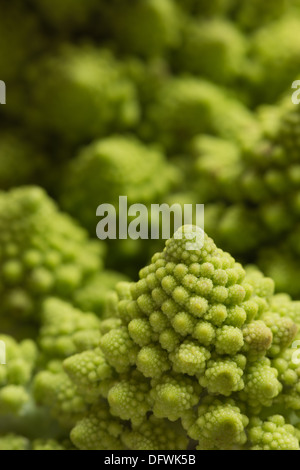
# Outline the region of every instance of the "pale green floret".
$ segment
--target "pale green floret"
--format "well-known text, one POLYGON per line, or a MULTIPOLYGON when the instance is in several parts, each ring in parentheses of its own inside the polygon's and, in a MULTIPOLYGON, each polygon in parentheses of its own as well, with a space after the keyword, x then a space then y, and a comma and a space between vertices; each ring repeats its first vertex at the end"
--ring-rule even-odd
POLYGON ((141 347, 146 346, 152 341, 153 333, 152 329, 148 320, 146 319, 136 319, 131 321, 128 325, 128 331, 133 341, 141 347))
POLYGON ((178 152, 178 150, 186 147, 194 137, 200 134, 216 134, 223 138, 239 142, 247 141, 257 137, 260 131, 255 119, 251 113, 241 102, 213 83, 191 76, 177 76, 165 81, 158 91, 156 98, 148 108, 148 118, 153 138, 158 139, 169 151, 178 152))
POLYGON ((113 371, 111 367, 104 358, 104 355, 100 348, 99 348, 88 351, 85 351, 79 354, 76 354, 66 359, 63 364, 63 368, 77 388, 78 392, 83 396, 87 402, 92 403, 96 401, 99 395, 106 395, 106 389, 110 384, 111 380, 113 377, 113 371))
POLYGON ((30 396, 23 386, 13 385, 8 385, 0 389, 0 414, 17 414, 21 411, 25 404, 30 401, 30 396))
POLYGON ((90 279, 88 283, 77 291, 74 300, 75 305, 80 309, 86 312, 92 312, 101 318, 108 317, 112 314, 111 310, 117 284, 127 282, 128 280, 126 276, 118 272, 106 270, 105 271, 98 273, 90 279))
POLYGON ((292 301, 291 297, 287 294, 277 294, 272 297, 270 303, 272 311, 278 313, 282 317, 288 317, 292 319, 295 323, 300 324, 300 301, 292 301))
POLYGON ((168 358, 168 353, 158 345, 152 345, 142 347, 137 356, 136 363, 137 369, 146 377, 158 377, 164 372, 171 368, 171 364, 168 358))
POLYGON ((65 440, 61 442, 53 439, 37 439, 33 441, 31 450, 42 451, 54 451, 71 450, 75 450, 74 446, 72 446, 72 444, 69 440, 65 440))
MULTIPOLYGON (((30 404, 31 400, 29 387, 37 364, 38 353, 37 348, 34 342, 30 340, 24 340, 18 344, 12 337, 1 335, 0 338, 1 343, 0 379, 0 415, 5 416, 13 415, 16 416, 21 416, 26 406, 30 404)), ((4 430, 6 429, 5 424, 5 419, 3 419, 4 430)))
POLYGON ((277 402, 286 410, 294 410, 299 413, 300 407, 300 368, 298 362, 299 358, 299 354, 293 346, 287 349, 274 359, 272 361, 272 365, 278 372, 278 378, 283 386, 283 390, 281 394, 277 399, 277 402))
POLYGON ((63 44, 56 54, 42 57, 40 62, 31 67, 29 75, 31 83, 38 83, 38 86, 31 86, 31 107, 25 111, 28 120, 37 130, 46 129, 61 139, 70 143, 81 143, 87 140, 101 137, 109 132, 129 129, 137 123, 139 118, 139 106, 134 84, 126 76, 123 63, 118 62, 110 50, 101 49, 89 44, 77 45, 63 44), (49 101, 49 96, 56 97, 49 101), (47 106, 47 114, 43 111, 47 106))
POLYGON ((212 360, 207 363, 207 367, 204 376, 200 377, 199 382, 202 386, 206 388, 209 393, 214 394, 220 394, 225 396, 229 396, 233 392, 238 391, 243 389, 244 385, 242 378, 244 372, 243 369, 238 366, 234 359, 218 359, 215 361, 212 360))
POLYGON ((133 426, 137 426, 141 424, 147 413, 151 408, 148 393, 149 395, 150 383, 142 375, 136 374, 136 375, 123 380, 113 385, 108 394, 108 401, 112 415, 117 416, 124 420, 131 420, 133 426))
POLYGON ((138 353, 138 348, 135 344, 131 339, 126 328, 124 326, 117 329, 113 329, 101 338, 100 342, 100 346, 109 364, 116 369, 116 371, 120 373, 128 371, 130 366, 134 364, 138 353))
POLYGON ((120 437, 123 431, 124 426, 120 420, 112 417, 109 411, 107 403, 102 399, 99 404, 95 405, 85 417, 77 422, 70 435, 71 440, 78 449, 83 450, 125 450, 126 447, 121 443, 120 437))
POLYGON ((75 385, 64 372, 62 368, 55 365, 54 370, 51 369, 51 362, 47 370, 38 373, 34 379, 33 388, 33 394, 37 404, 45 406, 51 410, 51 415, 59 422, 61 426, 67 429, 71 429, 79 419, 83 417, 87 411, 87 406, 82 396, 79 394, 75 385))
POLYGON ((86 232, 82 229, 68 216, 59 212, 55 204, 41 188, 28 186, 15 189, 9 192, 0 194, 0 232, 1 252, 0 257, 2 269, 0 292, 2 301, 0 310, 2 331, 8 331, 13 327, 16 335, 19 325, 14 323, 14 319, 22 320, 20 327, 27 321, 32 319, 36 322, 40 319, 41 309, 41 304, 46 297, 54 295, 66 299, 72 299, 76 290, 84 285, 93 274, 102 267, 102 249, 100 244, 88 240, 86 232))
POLYGON ((245 429, 249 421, 247 417, 242 413, 232 400, 228 400, 224 402, 208 397, 198 409, 198 418, 190 416, 183 420, 183 424, 192 439, 199 441, 197 449, 202 450, 232 450, 243 446, 247 440, 245 429))
POLYGON ((119 196, 127 196, 128 207, 135 203, 150 205, 159 202, 171 188, 178 178, 177 171, 165 159, 164 155, 158 148, 144 145, 138 138, 114 135, 94 142, 80 150, 75 159, 71 161, 63 178, 62 193, 60 198, 62 206, 75 217, 94 235, 98 221, 96 210, 99 205, 103 203, 111 204, 115 207, 117 216, 119 215, 119 196), (86 181, 90 182, 86 186, 86 181))
POLYGON ((9 434, 1 436, 0 437, 0 450, 4 451, 8 451, 29 450, 30 443, 29 440, 24 437, 14 434, 9 434))
POLYGON ((216 330, 216 338, 215 342, 216 352, 221 355, 227 354, 230 355, 234 355, 241 350, 244 344, 243 335, 242 331, 238 328, 231 326, 225 325, 216 330))
POLYGON ((151 415, 149 419, 142 424, 138 429, 130 430, 126 430, 122 436, 122 440, 129 450, 171 450, 176 449, 181 450, 185 450, 188 444, 188 440, 181 426, 178 424, 171 423, 167 420, 157 419, 155 416, 151 415))
POLYGON ((246 42, 244 36, 234 24, 228 21, 219 19, 205 20, 199 18, 194 20, 188 21, 183 32, 183 42, 179 50, 176 65, 181 67, 182 70, 210 79, 215 83, 228 83, 234 81, 236 77, 242 73, 244 65, 246 53, 246 42))
POLYGON ((242 400, 247 402, 254 412, 259 412, 262 406, 271 406, 274 398, 276 398, 282 390, 282 385, 278 380, 278 372, 275 368, 271 367, 270 359, 264 358, 250 364, 246 369, 243 379, 245 384, 244 388, 240 393, 240 397, 242 400))
POLYGON ((190 376, 198 375, 204 372, 206 364, 206 361, 210 358, 210 354, 208 350, 202 346, 198 346, 197 342, 185 340, 174 352, 172 352, 169 357, 172 362, 172 368, 175 372, 180 373, 186 374, 190 376))
POLYGON ((208 322, 200 321, 196 323, 195 327, 192 332, 192 337, 196 339, 200 344, 204 346, 208 346, 214 343, 215 337, 215 330, 214 326, 210 323, 208 322))
POLYGON ((185 411, 189 409, 198 403, 201 388, 197 382, 182 375, 172 374, 174 375, 165 374, 158 379, 153 379, 151 382, 152 389, 150 395, 153 405, 153 413, 158 418, 167 418, 171 421, 175 421, 183 415, 185 411))
POLYGON ((271 313, 269 314, 267 313, 262 316, 264 322, 270 329, 272 333, 272 344, 270 348, 267 353, 268 356, 271 357, 277 356, 281 351, 286 349, 290 345, 297 334, 298 328, 291 318, 282 317, 278 314, 271 313))
POLYGON ((83 350, 90 349, 97 347, 101 338, 100 329, 100 320, 94 314, 88 313, 84 313, 76 309, 66 302, 55 298, 49 298, 44 302, 42 314, 42 325, 40 330, 39 345, 46 356, 51 358, 65 358, 83 350))
POLYGON ((255 320, 245 325, 242 330, 244 339, 243 351, 247 353, 248 359, 251 361, 255 360, 266 355, 272 344, 273 339, 272 330, 261 320, 255 320))
POLYGON ((180 312, 175 315, 171 322, 173 329, 182 336, 186 336, 192 334, 194 330, 196 324, 196 320, 193 316, 186 312, 180 312))
POLYGON ((251 445, 250 450, 300 450, 296 429, 291 424, 286 424, 284 418, 279 415, 273 415, 275 416, 269 417, 267 421, 263 421, 257 417, 250 420, 249 430, 248 432, 251 445))
POLYGON ((264 94, 264 102, 274 102, 288 88, 291 81, 290 77, 294 77, 292 81, 298 76, 299 72, 299 18, 292 14, 290 14, 283 17, 278 21, 259 29, 253 37, 251 42, 252 56, 255 60, 254 65, 258 67, 257 81, 259 92, 264 94))
MULTIPOLYGON (((100 396, 109 402, 110 412, 124 426, 115 437, 113 448, 129 447, 135 449, 161 449, 161 441, 151 440, 143 434, 144 426, 147 430, 153 413, 156 421, 165 419, 174 422, 180 419, 190 438, 197 441, 198 449, 245 449, 251 445, 247 439, 248 416, 267 412, 272 407, 298 411, 300 407, 299 368, 292 363, 292 348, 286 350, 298 330, 292 319, 298 315, 297 308, 289 298, 273 299, 273 282, 257 271, 245 271, 231 256, 217 248, 212 240, 192 226, 184 226, 167 242, 164 251, 154 255, 149 265, 141 270, 137 283, 124 283, 115 298, 114 310, 115 318, 102 322, 100 328, 103 333, 98 347, 67 359, 64 363, 65 370, 86 402, 96 404, 100 396), (199 417, 194 415, 194 408, 199 406, 199 417)), ((107 444, 98 442, 104 430, 97 416, 99 412, 97 407, 72 430, 73 442, 81 449, 105 449, 107 444)), ((112 436, 109 431, 106 436, 109 442, 112 436)))

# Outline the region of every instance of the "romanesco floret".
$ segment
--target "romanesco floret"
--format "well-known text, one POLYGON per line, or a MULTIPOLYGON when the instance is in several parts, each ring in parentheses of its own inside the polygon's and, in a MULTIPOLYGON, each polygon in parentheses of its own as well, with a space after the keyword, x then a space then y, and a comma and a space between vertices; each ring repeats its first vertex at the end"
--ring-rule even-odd
POLYGON ((24 340, 18 344, 12 337, 0 335, 1 346, 3 345, 0 364, 0 414, 3 415, 9 414, 18 415, 30 401, 29 387, 36 365, 38 353, 37 348, 33 340, 24 340))
POLYGON ((182 44, 178 51, 175 55, 176 59, 176 65, 181 71, 185 71, 197 75, 206 77, 216 83, 232 83, 243 71, 246 53, 246 42, 244 36, 233 23, 219 19, 207 20, 196 19, 186 23, 184 30, 182 44))
POLYGON ((134 85, 126 76, 123 64, 118 62, 110 51, 101 49, 85 44, 80 47, 75 47, 67 44, 61 47, 56 55, 44 57, 30 70, 29 79, 33 84, 38 83, 38 86, 32 85, 31 104, 25 113, 33 129, 45 129, 64 141, 80 143, 105 135, 111 131, 119 131, 129 129, 136 124, 139 118, 139 106, 134 85), (43 111, 47 106, 47 114, 43 111), (54 99, 49 99, 50 95, 54 99))
POLYGON ((246 443, 247 439, 245 429, 249 421, 246 415, 242 414, 240 409, 235 405, 234 401, 229 399, 221 401, 213 397, 207 396, 198 408, 197 417, 193 416, 193 411, 188 412, 183 418, 183 425, 191 438, 199 442, 197 450, 206 450, 229 449, 242 447, 246 443))
POLYGON ((106 270, 105 271, 98 273, 90 279, 88 283, 77 290, 74 296, 73 303, 81 310, 87 312, 92 312, 102 318, 107 316, 109 318, 111 314, 109 307, 111 300, 115 293, 116 284, 123 282, 128 282, 129 278, 123 274, 115 271, 106 270))
POLYGON ((76 289, 83 286, 87 279, 100 269, 102 262, 102 250, 100 244, 88 240, 85 231, 81 228, 66 215, 59 212, 55 204, 46 194, 43 190, 37 187, 25 187, 15 189, 7 193, 0 193, 0 229, 1 251, 1 285, 0 289, 2 301, 0 310, 2 331, 11 330, 18 334, 18 326, 13 319, 21 319, 25 323, 30 320, 37 321, 40 316, 40 307, 43 300, 50 295, 55 295, 62 298, 71 299, 76 289))
POLYGON ((4 435, 0 435, 0 450, 4 451, 29 450, 29 440, 24 437, 13 434, 8 434, 4 435))
POLYGON ((97 223, 96 212, 98 205, 105 203, 112 204, 116 209, 118 216, 119 196, 127 196, 128 207, 135 203, 147 204, 159 202, 177 180, 177 171, 165 161, 165 157, 159 149, 148 147, 135 138, 128 138, 120 135, 116 135, 102 140, 97 141, 80 151, 79 155, 71 162, 65 175, 61 201, 64 208, 80 220, 82 224, 94 234, 97 223), (88 188, 84 182, 89 181, 88 188))
POLYGON ((126 446, 122 443, 121 438, 124 426, 120 420, 111 416, 107 403, 100 400, 83 419, 78 422, 71 432, 71 439, 78 449, 83 450, 125 450, 126 446))
POLYGON ((78 352, 96 347, 99 343, 101 335, 100 332, 100 320, 92 313, 84 313, 74 307, 66 302, 56 298, 47 298, 44 303, 42 308, 41 325, 38 341, 40 347, 47 358, 66 358, 78 352))
POLYGON ((149 105, 147 110, 148 120, 153 136, 165 145, 169 152, 177 152, 188 145, 192 138, 202 133, 217 134, 221 137, 240 142, 251 136, 256 136, 259 131, 256 121, 250 110, 234 97, 218 86, 212 83, 193 76, 178 76, 167 80, 158 90, 156 99, 149 105))
POLYGON ((255 75, 254 80, 258 94, 258 98, 265 102, 273 102, 280 97, 287 87, 299 74, 299 42, 297 39, 299 35, 299 19, 292 14, 288 14, 276 22, 272 22, 261 29, 253 36, 251 43, 251 55, 253 59, 252 69, 255 75))
POLYGON ((43 406, 50 410, 51 415, 61 426, 67 430, 69 430, 84 416, 88 409, 87 405, 83 397, 78 393, 77 388, 64 371, 61 362, 57 361, 54 361, 49 363, 46 368, 35 376, 33 384, 33 395, 36 402, 39 406, 43 406))
POLYGON ((264 422, 258 418, 254 418, 250 420, 249 438, 251 445, 250 450, 299 450, 299 443, 294 426, 285 423, 284 417, 278 415, 274 415, 264 422))
POLYGON ((60 441, 53 439, 38 439, 30 440, 25 437, 11 433, 11 434, 0 435, 0 450, 11 451, 20 450, 27 451, 25 450, 46 451, 50 451, 75 450, 75 449, 71 442, 67 439, 60 441))
MULTIPOLYGON (((0 41, 0 300, 0 450, 300 450, 300 302, 289 297, 299 298, 300 226, 300 115, 298 101, 299 56, 300 0, 51 0, 16 0, 1 4, 0 41), (182 227, 164 246, 160 240, 126 239, 103 242, 88 240, 88 231, 94 238, 98 220, 97 207, 104 202, 115 205, 117 220, 120 195, 127 196, 128 205, 136 203, 205 204, 205 227, 211 238, 189 226, 182 227), (83 225, 83 230, 47 196, 44 190, 83 225), (102 269, 103 245, 108 247, 106 267, 127 275, 102 269)), ((144 215, 150 227, 154 218, 144 215)))
POLYGON ((122 435, 122 441, 129 449, 136 450, 170 450, 174 449, 183 450, 187 448, 188 441, 183 429, 178 425, 168 422, 170 421, 158 419, 152 415, 147 421, 143 422, 141 426, 136 429, 126 429, 122 435))
MULTIPOLYGON (((284 401, 285 411, 296 409, 284 399, 286 385, 277 363, 297 334, 297 326, 293 321, 293 301, 286 300, 286 311, 292 310, 286 316, 272 310, 274 283, 252 267, 247 273, 229 254, 217 248, 213 241, 204 234, 201 238, 193 226, 184 226, 167 242, 164 251, 153 256, 151 263, 140 271, 140 281, 128 284, 127 293, 124 286, 116 314, 121 322, 101 337, 99 347, 71 357, 64 362, 65 370, 82 395, 96 406, 73 430, 73 442, 82 449, 107 448, 96 440, 90 438, 92 428, 95 437, 103 429, 96 405, 97 396, 107 400, 110 413, 127 428, 129 421, 134 429, 141 429, 149 414, 159 420, 166 419, 182 423, 191 439, 198 440, 199 449, 223 449, 246 448, 248 444, 247 428, 250 417, 272 409, 284 401), (199 406, 198 419, 194 414, 194 406, 199 406)), ((128 431, 120 431, 121 442, 128 431)))

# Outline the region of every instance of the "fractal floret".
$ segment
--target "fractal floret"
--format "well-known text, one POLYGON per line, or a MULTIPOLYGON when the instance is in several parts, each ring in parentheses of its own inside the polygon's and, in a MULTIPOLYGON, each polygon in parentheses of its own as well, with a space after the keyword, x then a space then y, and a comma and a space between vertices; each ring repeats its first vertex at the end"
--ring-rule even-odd
POLYGON ((245 38, 233 24, 219 19, 215 19, 210 21, 197 19, 198 20, 188 22, 184 29, 182 45, 178 52, 176 63, 179 68, 183 71, 206 77, 217 83, 232 83, 242 72, 244 65, 246 53, 246 47, 245 38))
POLYGON ((81 143, 108 133, 112 130, 127 130, 137 123, 139 116, 139 106, 134 85, 127 78, 124 72, 124 65, 115 58, 110 50, 98 49, 90 44, 84 44, 79 48, 68 44, 62 46, 57 54, 44 58, 28 71, 29 83, 35 84, 37 81, 40 86, 31 88, 30 105, 25 113, 31 125, 38 129, 45 128, 50 132, 67 142, 81 143), (46 106, 47 113, 43 112, 46 106))
POLYGON ((299 210, 299 109, 286 97, 278 107, 266 107, 258 112, 255 118, 260 129, 239 143, 219 137, 203 134, 195 137, 191 142, 192 168, 187 176, 192 182, 189 186, 197 193, 199 200, 206 201, 206 229, 222 247, 246 262, 254 262, 275 281, 277 292, 287 292, 297 298, 299 291, 297 276, 297 268, 299 261, 299 226, 298 222, 299 210), (241 230, 245 236, 240 237, 241 230))
POLYGON ((300 450, 300 0, 0 0, 0 450, 104 450, 109 451, 300 450))
MULTIPOLYGON (((274 296, 274 282, 253 268, 246 271, 231 255, 217 248, 213 240, 194 226, 182 226, 167 243, 163 252, 154 255, 150 264, 140 271, 140 280, 135 283, 124 283, 119 290, 119 299, 115 322, 110 320, 95 348, 90 348, 66 359, 63 364, 65 372, 79 394, 90 407, 87 415, 77 422, 71 433, 72 442, 81 449, 133 448, 144 449, 146 436, 143 431, 150 427, 170 426, 174 434, 173 440, 182 450, 184 435, 200 449, 247 449, 268 446, 272 449, 299 449, 297 425, 299 406, 299 368, 293 367, 290 346, 297 335, 299 323, 299 306, 287 296, 274 296), (268 442, 268 431, 274 428, 274 435, 268 442), (256 431, 261 419, 262 434, 256 431), (106 412, 98 403, 106 403, 106 412), (109 430, 104 439, 104 428, 109 430)), ((162 449, 163 443, 152 429, 150 449, 162 449)))
POLYGON ((135 138, 117 135, 94 142, 82 150, 79 154, 70 164, 65 174, 61 199, 62 205, 65 209, 79 219, 90 232, 94 233, 97 222, 96 213, 97 207, 102 203, 112 204, 119 216, 119 196, 126 196, 128 206, 136 203, 149 205, 160 201, 178 180, 178 172, 172 165, 167 162, 164 155, 159 149, 148 147, 135 138), (85 181, 90 181, 87 188, 85 181))
POLYGON ((0 312, 2 332, 7 331, 26 336, 26 325, 39 322, 41 302, 50 295, 67 299, 71 299, 78 288, 83 286, 102 266, 102 252, 101 245, 88 240, 86 232, 81 228, 67 215, 61 213, 53 202, 41 188, 27 186, 0 193, 0 229, 1 251, 1 303, 0 312))
POLYGON ((239 142, 256 136, 259 132, 258 126, 252 112, 226 90, 212 83, 194 76, 184 76, 173 77, 165 81, 158 90, 155 99, 148 107, 147 113, 151 136, 163 143, 167 150, 173 154, 179 151, 183 151, 182 147, 189 146, 190 140, 201 133, 216 134, 224 138, 239 142))

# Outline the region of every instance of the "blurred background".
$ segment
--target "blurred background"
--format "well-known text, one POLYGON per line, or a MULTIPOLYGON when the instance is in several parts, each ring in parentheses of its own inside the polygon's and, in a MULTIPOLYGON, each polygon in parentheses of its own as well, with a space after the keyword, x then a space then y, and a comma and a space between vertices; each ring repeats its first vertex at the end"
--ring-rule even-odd
MULTIPOLYGON (((277 291, 289 292, 296 300, 300 295, 300 107, 291 103, 292 84, 300 75, 300 0, 122 0, 0 0, 0 79, 6 82, 8 104, 0 106, 0 190, 7 191, 17 187, 32 185, 43 187, 61 210, 69 214, 96 239, 96 207, 103 203, 118 204, 119 195, 127 195, 129 204, 178 203, 205 203, 205 229, 221 248, 230 252, 241 262, 255 264, 275 279, 277 291)), ((146 240, 115 240, 107 243, 105 266, 136 278, 139 270, 165 242, 146 240)))

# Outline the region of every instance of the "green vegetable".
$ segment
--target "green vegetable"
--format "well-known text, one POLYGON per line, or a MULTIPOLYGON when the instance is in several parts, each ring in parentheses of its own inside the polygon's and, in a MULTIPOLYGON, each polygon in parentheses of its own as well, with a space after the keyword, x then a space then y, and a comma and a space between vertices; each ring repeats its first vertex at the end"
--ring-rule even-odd
POLYGON ((300 450, 300 371, 299 367, 300 285, 300 164, 299 64, 300 0, 71 0, 16 0, 1 4, 0 45, 0 93, 6 95, 6 103, 0 106, 0 450, 181 450, 300 450), (170 240, 119 238, 119 217, 136 224, 137 231, 146 222, 149 236, 155 222, 150 204, 205 205, 205 232, 194 232, 188 221, 174 236, 172 215, 170 240), (101 205, 107 203, 116 217, 116 239, 101 241, 101 205), (119 203, 120 196, 126 196, 128 207, 138 203, 147 206, 141 223, 119 203))
POLYGON ((1 285, 0 289, 2 301, 0 309, 1 325, 2 330, 25 336, 26 332, 22 333, 23 328, 39 321, 41 302, 50 295, 54 295, 67 299, 72 299, 77 289, 85 284, 102 266, 102 252, 100 244, 88 240, 85 231, 81 228, 67 215, 60 213, 55 204, 40 187, 20 187, 9 192, 0 194, 0 229, 1 251, 1 285))
MULTIPOLYGON (((102 336, 97 347, 70 357, 64 361, 64 369, 86 402, 94 404, 86 416, 76 424, 71 433, 72 442, 81 449, 119 449, 124 447, 143 449, 143 442, 128 440, 128 432, 139 432, 149 425, 149 412, 156 420, 175 422, 179 437, 185 429, 189 438, 198 441, 199 449, 244 449, 267 444, 263 435, 258 436, 255 426, 260 417, 263 421, 263 429, 268 429, 269 421, 275 423, 274 438, 268 445, 273 449, 299 448, 293 415, 299 408, 299 369, 293 368, 290 345, 297 334, 299 322, 299 305, 286 297, 273 295, 274 283, 252 267, 246 272, 229 254, 217 248, 213 241, 204 234, 203 243, 188 251, 186 244, 197 240, 192 226, 185 226, 167 242, 164 251, 153 256, 151 263, 140 271, 140 281, 128 284, 127 292, 123 286, 116 314, 121 322, 102 336), (109 423, 116 433, 111 435, 117 441, 102 441, 103 431, 109 423), (109 411, 100 413, 98 399, 107 400, 109 411), (280 418, 273 418, 275 407, 280 418), (286 374, 289 367, 295 374, 286 374), (194 415, 196 405, 199 415, 194 415)), ((160 450, 162 445, 159 440, 154 448, 160 450)), ((183 441, 177 440, 179 450, 183 441)))
POLYGON ((55 135, 60 139, 72 143, 81 143, 93 138, 105 135, 112 130, 126 130, 132 128, 137 122, 139 118, 139 106, 134 85, 126 77, 123 64, 117 61, 110 50, 102 50, 87 44, 77 47, 65 43, 56 54, 42 58, 39 63, 31 67, 28 73, 31 86, 30 97, 30 106, 24 112, 31 125, 38 130, 45 129, 55 135), (47 108, 47 114, 43 111, 47 108))

